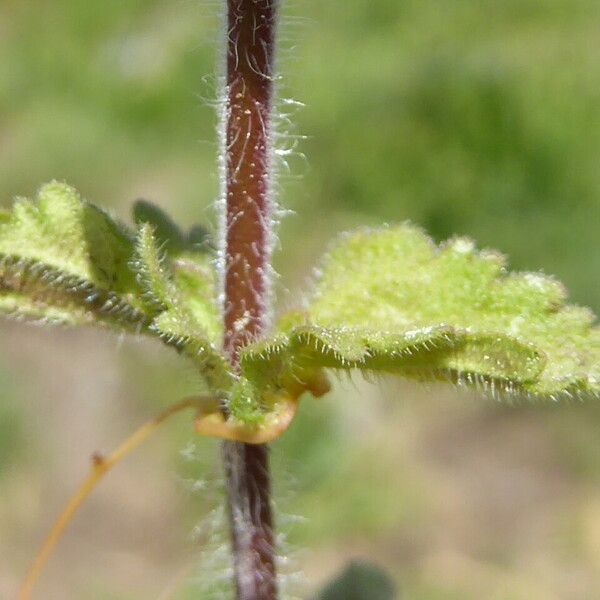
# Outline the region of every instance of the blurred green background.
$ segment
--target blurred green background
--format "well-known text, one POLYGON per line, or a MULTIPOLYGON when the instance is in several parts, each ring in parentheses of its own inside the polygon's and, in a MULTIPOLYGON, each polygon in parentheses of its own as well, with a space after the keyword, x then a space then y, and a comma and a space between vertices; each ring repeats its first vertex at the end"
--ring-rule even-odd
MULTIPOLYGON (((600 226, 600 2, 589 0, 340 0, 284 3, 282 22, 280 148, 294 151, 279 166, 280 204, 296 213, 283 219, 277 258, 279 308, 290 307, 312 274, 314 262, 337 232, 357 225, 410 220, 425 226, 438 240, 458 232, 509 253, 514 268, 554 272, 569 285, 574 300, 600 310, 598 234, 600 226), (300 109, 286 97, 307 104, 300 109)), ((364 558, 386 567, 408 600, 588 600, 600 597, 600 407, 595 403, 507 407, 450 389, 354 378, 340 383, 327 399, 304 401, 298 421, 273 449, 279 522, 287 540, 282 548, 289 597, 306 598, 350 559, 364 558)), ((0 192, 4 206, 16 195, 32 195, 39 184, 54 178, 65 180, 127 221, 130 203, 139 196, 156 201, 183 223, 215 222, 213 205, 217 192, 214 98, 220 2, 136 0, 0 0, 0 192)), ((141 340, 120 340, 104 332, 48 330, 2 322, 0 352, 0 598, 13 597, 19 579, 53 517, 86 471, 91 452, 108 449, 159 407, 197 388, 194 371, 165 349, 141 340)), ((224 540, 218 532, 219 480, 218 443, 193 438, 188 418, 180 417, 111 474, 70 526, 40 582, 37 597, 52 599, 218 598, 224 540)))

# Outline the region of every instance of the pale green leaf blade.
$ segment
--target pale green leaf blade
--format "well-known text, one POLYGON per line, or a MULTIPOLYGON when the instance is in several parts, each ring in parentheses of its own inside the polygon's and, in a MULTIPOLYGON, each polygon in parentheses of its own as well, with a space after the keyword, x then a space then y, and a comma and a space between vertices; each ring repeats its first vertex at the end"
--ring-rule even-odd
POLYGON ((132 240, 127 231, 99 209, 81 199, 75 190, 65 184, 54 182, 41 187, 35 201, 20 199, 16 201, 11 211, 3 213, 0 219, 0 299, 0 312, 15 317, 70 324, 101 322, 122 329, 138 331, 144 328, 148 322, 138 298, 139 294, 135 278, 128 265, 133 249, 132 240))
POLYGON ((219 345, 223 336, 222 322, 217 304, 216 281, 217 276, 212 258, 209 254, 186 252, 179 255, 172 260, 173 279, 182 303, 194 318, 196 322, 200 323, 215 345, 219 345))
POLYGON ((164 251, 156 238, 153 226, 146 223, 140 227, 136 241, 136 258, 132 263, 148 309, 156 313, 171 312, 188 320, 190 325, 211 343, 217 345, 222 337, 222 332, 218 309, 216 304, 215 281, 215 274, 209 259, 203 255, 188 253, 173 258, 164 251))
POLYGON ((142 292, 142 296, 147 310, 155 315, 174 307, 177 300, 177 292, 170 267, 168 263, 166 254, 160 247, 152 225, 144 224, 139 228, 136 239, 134 258, 131 262, 131 266, 137 276, 137 280, 142 292))
POLYGON ((219 315, 214 296, 214 274, 208 263, 203 263, 199 257, 187 257, 174 260, 161 249, 152 225, 145 223, 139 229, 136 241, 136 255, 132 265, 142 290, 145 306, 154 316, 150 329, 167 344, 176 348, 191 358, 199 368, 213 390, 222 392, 231 387, 232 377, 227 361, 217 349, 222 336, 219 315))
POLYGON ((598 327, 593 325, 594 318, 588 310, 565 304, 566 294, 562 285, 551 278, 538 274, 507 274, 503 256, 495 252, 477 251, 472 241, 458 237, 438 247, 419 229, 408 225, 376 230, 362 230, 343 237, 333 248, 323 263, 315 295, 309 305, 306 318, 310 324, 332 330, 369 331, 373 335, 404 335, 407 331, 446 327, 450 337, 454 336, 454 346, 446 352, 434 353, 426 357, 433 377, 437 378, 445 372, 461 382, 495 383, 494 390, 516 391, 535 396, 556 397, 600 393, 598 378, 600 355, 598 327))
POLYGON ((128 233, 101 210, 81 199, 78 193, 68 185, 56 182, 42 186, 35 201, 19 198, 14 204, 9 218, 0 221, 0 254, 36 261, 70 274, 75 275, 100 287, 118 292, 129 292, 134 286, 133 275, 128 267, 132 249, 132 241, 128 233))
POLYGON ((498 336, 459 333, 449 326, 430 327, 395 333, 384 333, 354 328, 326 328, 309 325, 295 325, 289 330, 244 347, 240 356, 242 380, 231 400, 230 411, 239 420, 246 422, 260 422, 261 417, 286 395, 296 398, 306 390, 318 396, 329 389, 322 369, 355 370, 395 374, 422 380, 445 380, 476 385, 492 390, 522 385, 535 381, 543 368, 544 360, 531 345, 512 340, 508 343, 498 336))

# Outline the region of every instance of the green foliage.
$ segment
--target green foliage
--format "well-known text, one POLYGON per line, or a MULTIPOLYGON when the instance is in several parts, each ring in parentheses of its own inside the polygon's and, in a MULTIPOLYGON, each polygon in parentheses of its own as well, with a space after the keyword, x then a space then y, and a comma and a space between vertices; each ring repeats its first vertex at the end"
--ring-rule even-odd
MULTIPOLYGON (((436 340, 424 340, 426 346, 437 348, 433 353, 425 346, 426 365, 434 377, 443 376, 444 371, 461 383, 482 383, 491 390, 497 389, 553 398, 600 392, 600 329, 593 325, 594 318, 589 310, 565 304, 566 293, 562 285, 550 277, 532 273, 507 273, 504 257, 494 251, 477 251, 470 239, 456 238, 438 247, 419 229, 409 225, 371 231, 363 230, 343 237, 326 258, 315 296, 309 306, 308 318, 311 323, 331 329, 346 328, 363 347, 369 361, 373 355, 372 343, 379 344, 376 353, 393 353, 389 335, 414 336, 445 328, 446 348, 436 340)), ((393 371, 393 364, 384 368, 393 371)))
MULTIPOLYGON (((344 4, 343 18, 333 18, 333 3, 284 3, 283 10, 310 18, 310 27, 301 27, 302 50, 295 53, 294 69, 286 68, 286 93, 311 107, 294 115, 298 131, 309 135, 302 148, 310 158, 311 174, 299 183, 281 185, 282 205, 295 208, 298 216, 284 221, 285 256, 280 256, 278 268, 294 282, 305 273, 304 258, 319 248, 331 230, 408 218, 422 225, 439 240, 461 230, 486 245, 507 251, 515 268, 543 268, 562 277, 577 300, 600 310, 600 287, 597 283, 600 255, 597 251, 600 132, 600 70, 597 66, 597 26, 600 4, 589 0, 425 2, 386 0, 356 0, 344 4)), ((214 94, 199 87, 198 74, 213 72, 214 48, 203 41, 214 39, 213 12, 198 4, 124 0, 107 5, 83 0, 4 2, 0 94, 6 157, 0 164, 3 199, 56 176, 84 186, 88 195, 122 211, 124 201, 140 189, 168 190, 177 214, 190 219, 203 212, 215 196, 214 147, 197 141, 212 138, 215 129, 207 108, 198 107, 198 93, 214 94)), ((406 586, 420 577, 433 577, 434 584, 407 590, 408 597, 449 600, 494 595, 504 598, 543 597, 560 593, 543 577, 526 572, 531 560, 520 560, 503 547, 502 568, 510 561, 512 586, 494 569, 484 569, 475 559, 468 564, 460 581, 447 582, 437 570, 410 565, 406 586)), ((579 460, 585 459, 574 438, 589 438, 590 467, 597 475, 597 435, 600 413, 592 407, 538 411, 527 422, 530 434, 553 424, 564 433, 565 446, 547 451, 555 458, 569 452, 579 460)), ((596 573, 597 545, 591 542, 569 551, 569 561, 581 569, 581 577, 571 577, 561 594, 600 596, 583 583, 584 572, 596 573)), ((569 502, 580 500, 583 510, 595 516, 589 483, 571 475, 568 482, 569 502)), ((298 441, 297 464, 305 471, 308 440, 298 441)), ((552 536, 541 551, 551 570, 552 544, 566 536, 552 536)), ((440 416, 419 405, 419 425, 440 416)), ((327 511, 329 497, 321 492, 319 515, 327 511)), ((316 441, 328 452, 335 451, 325 435, 316 441)), ((556 564, 560 572, 565 550, 561 545, 556 564)), ((596 528, 582 525, 581 530, 591 537, 596 528)), ((372 490, 372 480, 361 477, 363 487, 372 490)), ((510 419, 522 425, 518 410, 510 419)), ((298 425, 285 439, 298 437, 298 425)), ((327 403, 310 415, 320 416, 327 403)), ((566 523, 559 509, 561 532, 566 523)), ((313 464, 323 466, 319 454, 313 464)))
POLYGON ((227 402, 229 415, 236 421, 257 427, 283 402, 295 401, 306 390, 318 396, 330 389, 324 370, 354 369, 395 374, 425 380, 444 380, 473 385, 489 392, 556 398, 600 393, 600 333, 589 310, 565 304, 566 293, 561 283, 540 274, 507 272, 504 257, 496 252, 476 250, 472 241, 458 237, 438 247, 418 228, 408 225, 345 234, 323 261, 316 290, 306 309, 284 314, 274 335, 246 346, 240 354, 240 371, 236 374, 219 348, 222 332, 215 291, 216 275, 204 232, 196 229, 186 235, 160 209, 144 201, 135 205, 136 235, 84 200, 66 184, 52 183, 41 188, 36 201, 18 200, 11 211, 0 216, 0 311, 15 316, 65 324, 102 323, 118 329, 152 334, 192 359, 214 395, 227 402))
POLYGON ((322 369, 355 369, 396 374, 426 380, 449 380, 462 385, 472 385, 495 396, 509 394, 556 399, 600 394, 600 328, 593 326, 594 316, 586 309, 565 304, 566 293, 562 285, 550 277, 532 273, 507 273, 505 257, 494 251, 477 251, 472 240, 458 237, 438 247, 419 228, 405 225, 377 230, 363 230, 342 237, 324 261, 316 291, 305 313, 293 312, 283 316, 277 336, 249 346, 241 354, 241 370, 246 379, 243 392, 236 395, 230 411, 240 420, 256 422, 265 406, 265 398, 277 398, 292 387, 317 392, 324 387, 322 369))
MULTIPOLYGON (((213 271, 210 265, 210 259, 200 246, 190 243, 174 244, 171 253, 160 252, 150 224, 141 224, 137 237, 98 208, 81 199, 75 190, 64 184, 55 182, 41 187, 35 201, 21 199, 16 201, 11 212, 2 214, 0 222, 0 311, 10 316, 51 323, 74 325, 94 323, 108 325, 115 329, 154 335, 192 357, 212 386, 223 390, 230 383, 224 358, 212 348, 220 338, 220 327, 214 299, 213 271)), ((147 211, 155 224, 160 211, 147 211)), ((143 214, 138 210, 136 217, 141 222, 143 214)))
POLYGON ((231 376, 226 360, 215 348, 221 338, 220 325, 214 295, 213 271, 210 267, 209 260, 204 254, 178 254, 160 250, 152 225, 145 223, 139 229, 136 244, 136 258, 131 266, 137 272, 146 308, 154 316, 149 329, 155 333, 167 344, 175 347, 194 360, 214 391, 221 392, 229 388, 231 376))
POLYGON ((12 212, 3 214, 0 224, 0 310, 12 316, 76 324, 96 321, 131 330, 138 330, 148 323, 142 308, 135 276, 129 267, 133 247, 130 235, 101 210, 80 199, 76 191, 64 184, 55 182, 41 187, 35 202, 19 198, 15 203, 12 212))

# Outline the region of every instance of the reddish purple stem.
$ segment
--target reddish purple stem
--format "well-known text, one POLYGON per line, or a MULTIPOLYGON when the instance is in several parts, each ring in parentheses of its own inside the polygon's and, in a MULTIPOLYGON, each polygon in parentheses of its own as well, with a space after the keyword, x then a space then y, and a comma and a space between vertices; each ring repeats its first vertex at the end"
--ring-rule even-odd
MULTIPOLYGON (((270 310, 270 277, 272 212, 271 199, 271 163, 274 45, 278 0, 228 0, 227 37, 226 109, 224 139, 226 222, 224 256, 224 347, 236 369, 240 348, 262 334, 267 327, 270 310)), ((225 442, 224 457, 229 499, 229 507, 237 600, 276 600, 277 594, 268 456, 268 447, 225 442)))

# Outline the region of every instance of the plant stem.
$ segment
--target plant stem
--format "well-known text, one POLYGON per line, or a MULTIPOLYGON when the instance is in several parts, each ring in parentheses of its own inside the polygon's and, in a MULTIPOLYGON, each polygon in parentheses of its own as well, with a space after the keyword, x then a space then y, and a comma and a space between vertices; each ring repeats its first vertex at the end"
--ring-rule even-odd
MULTIPOLYGON (((267 329, 270 310, 270 290, 272 221, 271 188, 271 120, 274 74, 274 45, 278 0, 227 0, 227 62, 222 160, 224 173, 222 236, 224 347, 234 367, 238 365, 239 350, 246 344, 261 335, 267 329)), ((237 600, 276 600, 277 596, 268 456, 268 448, 263 445, 249 445, 237 442, 224 442, 223 454, 226 474, 237 600)))

